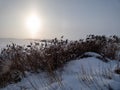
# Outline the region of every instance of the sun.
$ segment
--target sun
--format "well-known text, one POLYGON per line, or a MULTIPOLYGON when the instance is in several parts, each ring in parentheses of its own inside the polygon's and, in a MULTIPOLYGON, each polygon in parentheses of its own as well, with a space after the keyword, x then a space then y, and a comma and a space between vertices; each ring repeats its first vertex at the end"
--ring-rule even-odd
POLYGON ((39 17, 35 14, 31 14, 33 15, 28 16, 26 20, 26 25, 27 29, 31 32, 30 33, 34 34, 38 32, 40 30, 41 26, 41 21, 39 17))

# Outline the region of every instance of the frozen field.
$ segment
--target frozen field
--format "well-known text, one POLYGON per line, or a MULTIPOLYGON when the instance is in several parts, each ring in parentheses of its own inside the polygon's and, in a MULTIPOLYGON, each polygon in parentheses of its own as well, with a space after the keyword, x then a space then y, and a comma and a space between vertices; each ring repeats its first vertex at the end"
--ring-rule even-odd
POLYGON ((7 44, 15 43, 16 44, 21 45, 25 45, 30 43, 30 40, 20 39, 10 39, 4 38, 0 38, 0 48, 5 48, 7 44))

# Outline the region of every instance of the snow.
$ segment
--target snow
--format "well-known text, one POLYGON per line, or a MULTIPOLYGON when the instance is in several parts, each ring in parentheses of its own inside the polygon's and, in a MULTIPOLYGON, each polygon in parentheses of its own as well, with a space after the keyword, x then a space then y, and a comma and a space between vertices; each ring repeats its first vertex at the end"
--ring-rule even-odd
MULTIPOLYGON (((26 77, 21 80, 21 82, 10 84, 3 88, 0 88, 0 90, 120 90, 120 75, 114 73, 114 69, 115 69, 118 62, 119 61, 114 61, 104 62, 98 58, 95 58, 99 56, 99 57, 102 56, 96 53, 88 52, 87 51, 86 55, 90 55, 93 57, 84 58, 76 60, 73 60, 67 63, 62 69, 62 71, 59 70, 55 71, 56 75, 56 76, 52 78, 48 74, 44 72, 38 73, 32 73, 26 72, 26 77)), ((1 45, 0 47, 4 47, 6 45, 1 45)), ((4 44, 6 44, 5 42, 4 44)))
POLYGON ((84 55, 88 55, 94 57, 100 57, 102 56, 98 54, 93 52, 87 52, 85 53, 84 54, 84 55))

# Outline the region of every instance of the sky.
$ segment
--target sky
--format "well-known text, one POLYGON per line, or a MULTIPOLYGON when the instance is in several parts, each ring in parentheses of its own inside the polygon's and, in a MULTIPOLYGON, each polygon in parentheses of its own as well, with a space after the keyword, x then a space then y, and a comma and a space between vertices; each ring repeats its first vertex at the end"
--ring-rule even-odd
POLYGON ((112 35, 116 34, 116 35, 120 36, 120 0, 0 0, 0 38, 32 38, 47 39, 56 38, 54 37, 60 38, 63 34, 65 38, 72 39, 79 39, 85 37, 85 36, 90 34, 101 35, 112 35), (26 19, 33 13, 35 13, 39 18, 41 22, 41 26, 37 32, 33 35, 27 27, 26 29, 26 19))

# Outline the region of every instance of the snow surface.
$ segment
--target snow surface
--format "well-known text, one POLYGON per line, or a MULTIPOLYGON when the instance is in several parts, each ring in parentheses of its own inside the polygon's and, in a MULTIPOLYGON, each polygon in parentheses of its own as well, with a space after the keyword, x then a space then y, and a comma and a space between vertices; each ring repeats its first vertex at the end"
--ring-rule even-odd
POLYGON ((84 55, 88 55, 94 57, 100 57, 102 56, 98 54, 93 52, 87 52, 85 53, 84 54, 84 55))

